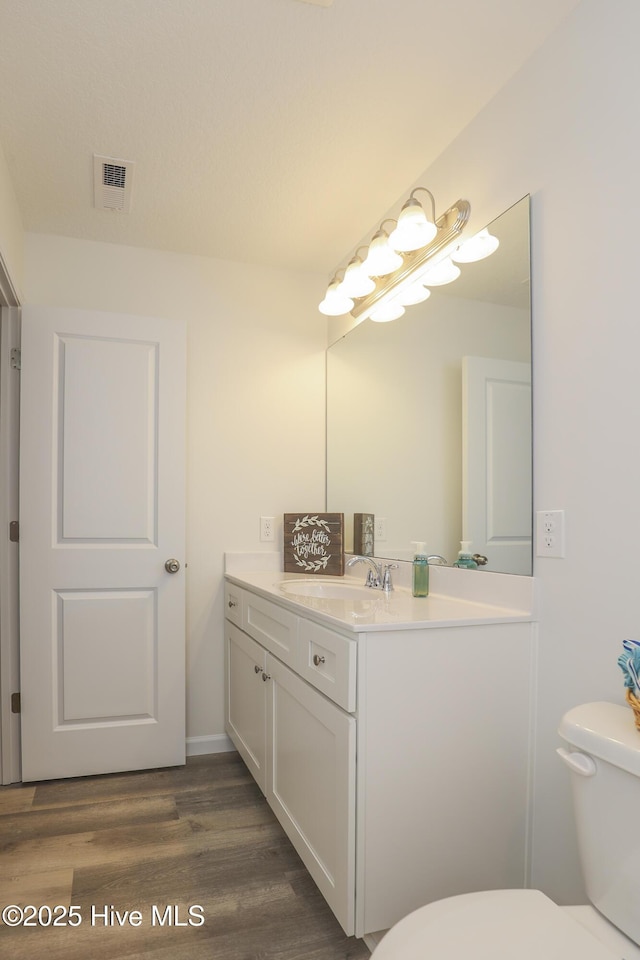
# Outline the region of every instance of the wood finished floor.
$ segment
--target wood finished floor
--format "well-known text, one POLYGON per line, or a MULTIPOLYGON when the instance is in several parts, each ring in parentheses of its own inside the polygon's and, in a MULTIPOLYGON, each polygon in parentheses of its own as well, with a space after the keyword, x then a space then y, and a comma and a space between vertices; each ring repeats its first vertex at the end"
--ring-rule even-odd
POLYGON ((0 957, 4 960, 112 960, 362 960, 370 956, 364 942, 345 936, 236 752, 188 759, 186 767, 0 787, 0 905, 79 905, 83 923, 76 927, 13 928, 0 924, 0 957), (188 907, 201 905, 206 922, 200 926, 152 926, 152 905, 164 912, 165 905, 177 905, 179 921, 188 923, 188 907), (91 907, 141 911, 142 926, 105 926, 101 919, 91 922, 91 907))

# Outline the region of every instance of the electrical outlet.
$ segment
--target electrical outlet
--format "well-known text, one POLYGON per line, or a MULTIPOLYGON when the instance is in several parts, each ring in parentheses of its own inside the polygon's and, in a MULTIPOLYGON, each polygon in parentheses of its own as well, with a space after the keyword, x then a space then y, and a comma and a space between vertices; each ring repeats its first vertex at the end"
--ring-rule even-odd
POLYGON ((260 519, 260 542, 273 542, 275 538, 275 518, 262 516, 260 519))
POLYGON ((536 515, 536 555, 542 557, 565 558, 565 536, 564 513, 563 509, 553 511, 538 511, 536 515))
POLYGON ((386 518, 375 517, 374 526, 374 538, 376 542, 383 542, 387 540, 386 527, 386 518))

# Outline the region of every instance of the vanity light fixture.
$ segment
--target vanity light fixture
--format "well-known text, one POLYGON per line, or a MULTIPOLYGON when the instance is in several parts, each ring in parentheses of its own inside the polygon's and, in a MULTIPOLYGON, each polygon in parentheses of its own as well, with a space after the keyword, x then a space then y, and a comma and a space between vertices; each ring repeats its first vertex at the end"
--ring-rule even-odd
POLYGON ((405 306, 414 305, 426 301, 432 292, 424 285, 424 280, 419 281, 412 283, 397 294, 395 299, 405 306))
POLYGON ((485 258, 492 254, 499 247, 499 239, 490 234, 486 227, 474 235, 461 243, 451 255, 451 259, 459 263, 466 263, 475 262, 485 258))
POLYGON ((423 187, 417 187, 411 192, 410 196, 401 209, 396 227, 389 237, 389 243, 395 250, 402 253, 416 250, 424 247, 432 241, 436 235, 438 229, 435 223, 435 201, 431 192, 423 187), (431 201, 432 219, 428 220, 422 205, 413 195, 418 191, 423 191, 427 193, 431 201))
POLYGON ((459 275, 459 269, 447 257, 452 251, 461 252, 460 236, 470 216, 470 203, 460 199, 439 217, 435 218, 435 204, 432 193, 423 187, 416 187, 402 208, 397 221, 391 218, 384 219, 369 243, 366 257, 361 258, 359 249, 349 263, 341 283, 335 275, 319 308, 324 315, 339 316, 349 313, 356 319, 372 318, 378 322, 386 322, 402 315, 405 305, 421 302, 429 296, 427 270, 431 265, 439 267, 440 276, 431 273, 433 286, 449 282, 459 275), (431 221, 415 195, 420 191, 427 193, 431 202, 431 221), (393 224, 394 228, 389 235, 387 224, 393 224), (442 276, 444 270, 448 271, 448 279, 442 276))
POLYGON ((368 318, 375 322, 389 322, 399 318, 405 313, 405 307, 398 299, 394 297, 374 308, 368 318))
POLYGON ((372 238, 364 265, 365 270, 370 277, 383 277, 393 273, 403 266, 403 257, 392 248, 389 235, 384 229, 384 224, 388 222, 395 223, 395 220, 385 220, 372 238))
POLYGON ((340 316, 349 313, 354 307, 354 300, 346 295, 341 288, 342 284, 338 279, 337 273, 329 284, 324 298, 318 308, 323 315, 332 316, 340 316))
POLYGON ((428 267, 420 276, 420 282, 428 286, 438 286, 445 285, 453 281, 459 277, 461 272, 459 267, 454 264, 449 256, 448 256, 428 267))
MULTIPOLYGON (((349 298, 354 297, 363 297, 373 292, 375 288, 375 282, 368 273, 364 263, 360 256, 358 250, 347 266, 343 280, 340 286, 340 291, 349 298)), ((362 249, 368 249, 364 247, 362 249)))

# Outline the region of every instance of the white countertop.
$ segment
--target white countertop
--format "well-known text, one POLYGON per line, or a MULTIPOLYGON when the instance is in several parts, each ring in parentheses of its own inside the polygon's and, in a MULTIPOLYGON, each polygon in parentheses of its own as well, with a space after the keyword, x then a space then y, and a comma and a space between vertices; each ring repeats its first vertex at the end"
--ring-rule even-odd
MULTIPOLYGON (((406 587, 398 587, 388 596, 380 590, 372 589, 364 598, 338 599, 285 595, 280 588, 282 582, 305 579, 331 584, 337 581, 358 587, 363 585, 363 577, 325 577, 301 578, 300 574, 261 569, 252 571, 229 570, 228 565, 226 579, 240 587, 244 587, 301 615, 355 632, 366 632, 390 630, 403 630, 496 623, 529 622, 533 619, 532 610, 466 599, 434 591, 426 598, 414 598, 406 587)), ((471 572, 471 576, 482 577, 482 573, 471 572)))

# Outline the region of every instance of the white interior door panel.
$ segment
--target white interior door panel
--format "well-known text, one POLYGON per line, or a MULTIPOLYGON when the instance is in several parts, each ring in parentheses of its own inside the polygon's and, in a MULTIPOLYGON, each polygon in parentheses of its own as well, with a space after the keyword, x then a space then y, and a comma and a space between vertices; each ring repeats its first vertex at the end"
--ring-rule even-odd
POLYGON ((25 308, 23 312, 22 354, 20 523, 22 750, 24 780, 66 777, 184 763, 185 746, 184 592, 185 332, 181 325, 164 320, 72 310, 25 308), (179 560, 182 569, 171 575, 164 565, 170 557, 179 560))

